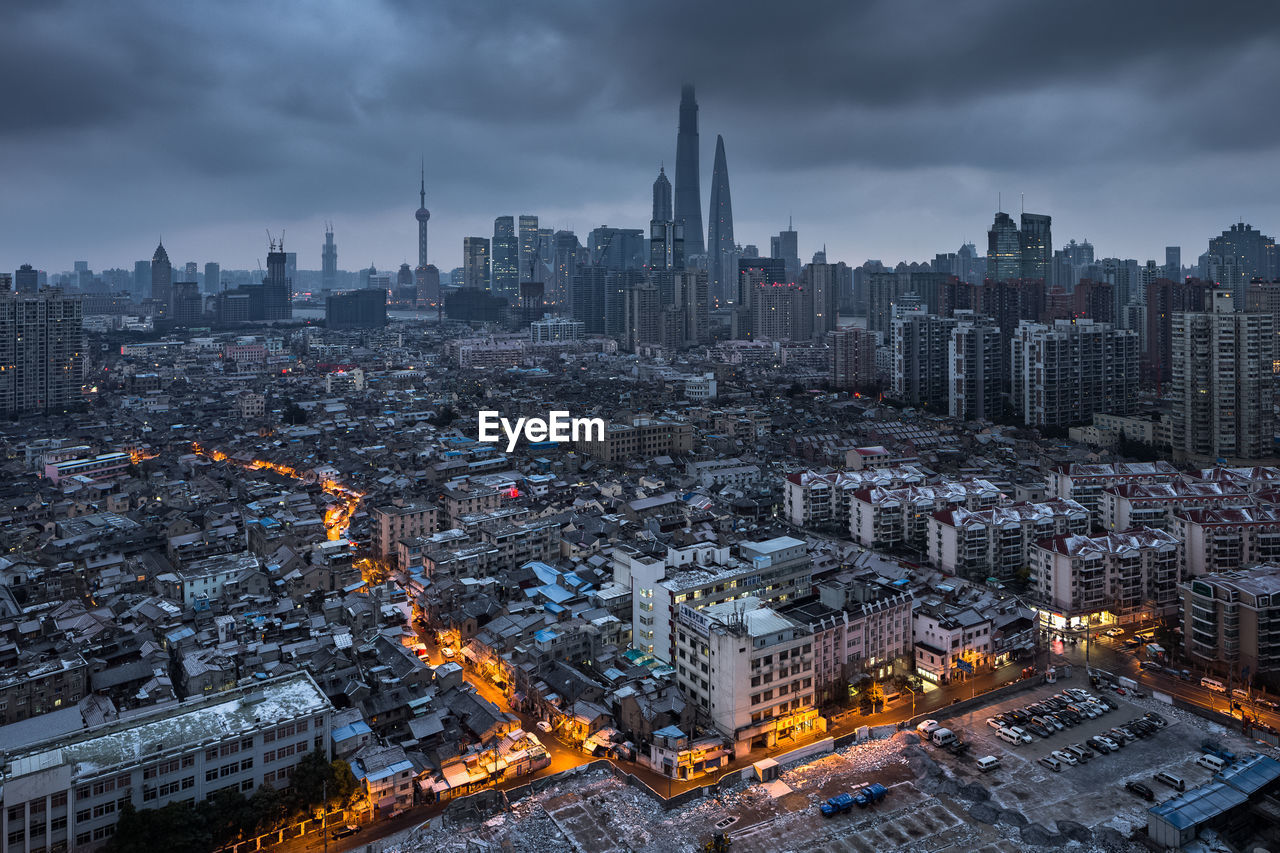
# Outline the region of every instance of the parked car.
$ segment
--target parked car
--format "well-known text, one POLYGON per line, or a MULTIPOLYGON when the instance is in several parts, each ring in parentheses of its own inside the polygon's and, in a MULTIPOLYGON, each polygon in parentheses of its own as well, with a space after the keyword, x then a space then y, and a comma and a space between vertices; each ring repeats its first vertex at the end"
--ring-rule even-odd
POLYGON ((1112 743, 1099 737, 1095 736, 1084 741, 1087 745, 1097 752, 1104 755, 1111 753, 1117 749, 1112 743))
POLYGON ((1062 768, 1062 763, 1052 756, 1044 756, 1038 759, 1038 763, 1055 772, 1060 772, 1062 768))
POLYGON ((1167 726, 1167 721, 1161 715, 1153 711, 1144 714, 1144 718, 1160 728, 1167 726))
POLYGON ((1154 800, 1155 796, 1153 791, 1147 786, 1139 782, 1131 781, 1125 784, 1125 789, 1141 797, 1145 800, 1150 801, 1154 800))
POLYGON ((335 839, 340 839, 352 836, 360 832, 361 828, 355 825, 348 824, 344 826, 332 831, 331 837, 335 839))
POLYGON ((1082 762, 1087 762, 1093 757, 1093 753, 1087 748, 1080 744, 1072 744, 1063 748, 1076 756, 1082 762))
POLYGON ((1099 701, 1111 710, 1119 710, 1119 705, 1115 700, 1106 696, 1100 696, 1099 701))
POLYGON ((987 717, 986 720, 986 724, 991 728, 997 730, 1001 728, 1003 724, 1000 720, 994 717, 987 717))
POLYGON ((1070 766, 1076 766, 1079 762, 1078 758, 1073 754, 1065 750, 1054 750, 1051 754, 1054 758, 1061 762, 1070 766))
POLYGON ((1102 743, 1111 748, 1112 751, 1119 751, 1122 744, 1116 741, 1116 739, 1106 734, 1100 734, 1095 737, 1102 743))

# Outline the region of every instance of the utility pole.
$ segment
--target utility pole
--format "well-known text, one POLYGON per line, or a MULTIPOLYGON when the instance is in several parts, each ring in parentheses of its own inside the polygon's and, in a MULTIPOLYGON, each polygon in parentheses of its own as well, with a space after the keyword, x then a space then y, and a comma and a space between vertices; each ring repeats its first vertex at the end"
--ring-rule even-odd
POLYGON ((327 828, 327 779, 322 781, 322 835, 324 847, 324 853, 327 853, 327 843, 328 839, 327 828))

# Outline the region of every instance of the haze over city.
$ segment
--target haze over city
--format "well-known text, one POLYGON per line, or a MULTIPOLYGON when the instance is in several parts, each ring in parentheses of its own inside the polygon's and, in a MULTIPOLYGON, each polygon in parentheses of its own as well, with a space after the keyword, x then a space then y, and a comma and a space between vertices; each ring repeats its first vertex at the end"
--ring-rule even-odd
POLYGON ((302 268, 317 269, 324 220, 334 221, 344 269, 414 263, 418 161, 425 156, 434 263, 444 271, 460 265, 463 236, 490 234, 495 216, 534 213, 553 228, 643 227, 651 181, 661 163, 671 172, 679 85, 696 83, 700 102, 702 184, 708 185, 715 134, 723 134, 733 175, 738 241, 762 244, 794 217, 805 257, 825 244, 830 258, 920 261, 981 238, 997 205, 1051 213, 1058 236, 1093 240, 1100 254, 1157 258, 1165 245, 1182 245, 1193 258, 1206 239, 1240 218, 1274 232, 1280 207, 1273 180, 1280 136, 1270 88, 1280 74, 1276 7, 1257 3, 1215 3, 1210 21, 1197 3, 1077 3, 1032 21, 1024 3, 625 4, 604 10, 593 4, 423 3, 218 4, 217 11, 187 3, 12 3, 0 41, 0 71, 11 81, 0 96, 8 120, 0 134, 0 178, 7 200, 0 213, 0 270, 26 263, 55 272, 87 258, 93 268, 124 267, 149 256, 161 234, 176 260, 217 258, 225 268, 253 268, 265 255, 264 227, 283 231, 302 268))

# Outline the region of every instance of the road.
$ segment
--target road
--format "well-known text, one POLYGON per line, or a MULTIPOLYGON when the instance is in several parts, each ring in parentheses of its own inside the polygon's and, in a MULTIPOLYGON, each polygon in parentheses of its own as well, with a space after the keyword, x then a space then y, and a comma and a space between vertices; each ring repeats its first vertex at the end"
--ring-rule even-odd
MULTIPOLYGON (((610 759, 619 768, 636 776, 662 797, 675 796, 691 788, 709 784, 725 774, 738 772, 765 758, 783 753, 825 737, 842 737, 861 727, 894 724, 913 717, 920 717, 1019 679, 1026 661, 1021 661, 916 695, 913 706, 910 693, 904 691, 904 698, 883 713, 864 715, 852 710, 832 717, 827 731, 787 740, 768 750, 756 750, 750 756, 725 764, 713 774, 692 780, 671 780, 633 761, 610 759)), ((1114 638, 1101 637, 1089 644, 1087 666, 1135 679, 1148 690, 1158 690, 1204 708, 1230 714, 1230 697, 1212 693, 1199 685, 1199 673, 1189 682, 1170 675, 1141 670, 1139 658, 1123 646, 1124 636, 1114 638)), ((551 757, 551 765, 529 776, 508 779, 491 786, 497 790, 505 790, 597 760, 537 728, 538 720, 512 708, 504 692, 470 668, 463 666, 464 678, 487 700, 518 717, 526 731, 537 733, 551 757)), ((358 836, 329 842, 328 848, 335 853, 351 850, 425 822, 444 811, 444 802, 410 809, 399 817, 366 826, 358 836)), ((1057 642, 1049 645, 1047 660, 1054 665, 1069 663, 1081 671, 1086 667, 1086 647, 1082 638, 1075 644, 1057 642)), ((274 848, 285 853, 313 853, 324 846, 317 833, 274 848)), ((428 650, 427 662, 436 666, 454 658, 446 658, 436 644, 432 632, 418 632, 428 650)), ((1259 720, 1280 727, 1280 715, 1259 706, 1259 720)), ((1039 664, 1047 658, 1042 649, 1039 664)))

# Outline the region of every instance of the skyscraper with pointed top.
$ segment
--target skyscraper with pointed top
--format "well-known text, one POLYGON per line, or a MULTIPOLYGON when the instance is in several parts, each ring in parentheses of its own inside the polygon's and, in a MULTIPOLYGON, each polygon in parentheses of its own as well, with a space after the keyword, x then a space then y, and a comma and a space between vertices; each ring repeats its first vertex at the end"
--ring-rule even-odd
POLYGON ((698 107, 695 98, 693 85, 685 84, 682 88, 682 94, 679 111, 674 197, 674 222, 683 225, 686 241, 686 254, 691 255, 701 255, 705 253, 703 241, 699 167, 699 140, 697 124, 698 107))
POLYGON ((710 296, 713 304, 724 305, 736 295, 737 259, 734 239, 732 207, 723 136, 717 135, 710 199, 707 251, 709 256, 710 296))
POLYGON ((161 240, 153 256, 151 266, 151 298, 159 301, 162 316, 167 315, 170 309, 172 286, 172 268, 170 260, 161 240))
POLYGON ((660 166, 660 173, 653 185, 653 206, 651 219, 665 222, 673 220, 672 186, 665 174, 664 166, 660 166))
POLYGON ((325 230, 325 242, 322 247, 322 260, 321 289, 326 292, 337 288, 337 252, 332 223, 326 223, 325 230))

